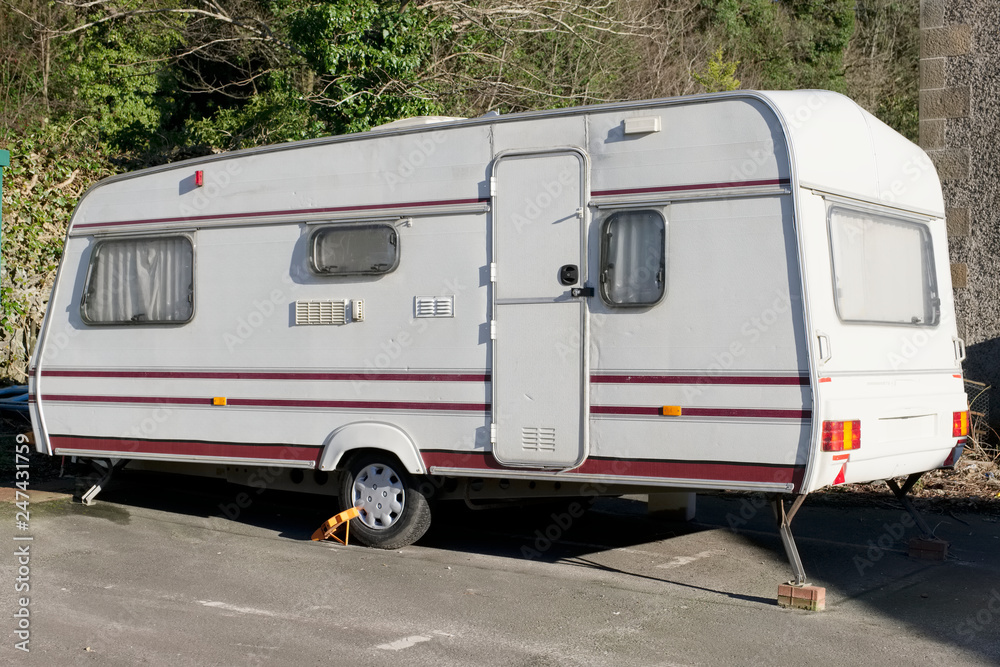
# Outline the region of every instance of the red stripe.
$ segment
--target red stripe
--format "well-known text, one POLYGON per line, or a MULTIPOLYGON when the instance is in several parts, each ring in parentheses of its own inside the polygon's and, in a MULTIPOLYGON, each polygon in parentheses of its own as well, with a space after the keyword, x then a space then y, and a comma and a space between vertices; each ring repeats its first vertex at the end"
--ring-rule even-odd
POLYGON ((54 377, 100 378, 186 379, 236 379, 259 380, 309 380, 332 381, 402 381, 425 382, 489 382, 489 375, 480 374, 418 373, 405 372, 383 373, 328 373, 306 372, 258 372, 236 371, 203 372, 193 371, 123 371, 101 370, 43 370, 42 375, 54 377))
POLYGON ((294 209, 222 214, 211 214, 148 219, 143 219, 109 222, 78 224, 73 226, 74 229, 144 224, 234 219, 322 213, 331 213, 353 211, 382 210, 386 209, 451 205, 458 205, 489 202, 489 198, 476 198, 474 199, 442 200, 413 202, 316 208, 306 209, 294 209))
POLYGON ((455 403, 435 402, 437 403, 394 401, 331 401, 309 400, 257 399, 228 399, 228 405, 235 406, 286 407, 311 407, 361 409, 462 411, 489 412, 489 405, 485 404, 455 403))
POLYGON ((614 190, 592 191, 592 196, 601 196, 635 194, 671 192, 694 190, 719 189, 740 187, 784 185, 790 184, 790 179, 769 179, 760 180, 695 184, 625 189, 614 190))
POLYGON ((49 438, 55 449, 66 449, 131 453, 265 459, 296 461, 317 461, 324 448, 292 445, 256 445, 233 443, 210 443, 194 441, 155 441, 100 438, 86 438, 53 435, 49 438))
POLYGON ((638 384, 716 384, 739 385, 809 385, 809 378, 801 376, 681 376, 649 375, 591 375, 591 383, 638 384))
MULTIPOLYGON (((241 399, 227 398, 227 405, 232 406, 287 407, 402 410, 457 411, 468 411, 489 412, 488 404, 438 402, 368 401, 287 400, 283 399, 241 399)), ((213 406, 213 398, 126 396, 95 396, 60 394, 47 394, 42 396, 42 401, 86 402, 140 404, 201 405, 213 406)))
MULTIPOLYGON (((260 380, 363 381, 464 382, 490 382, 490 374, 395 372, 345 373, 248 371, 150 371, 86 370, 43 370, 41 375, 50 377, 99 378, 182 379, 235 379, 260 380)), ((595 374, 591 376, 591 383, 638 384, 721 384, 744 385, 809 385, 809 377, 795 376, 677 376, 655 375, 607 375, 595 374)))
MULTIPOLYGON (((637 460, 592 458, 571 472, 576 474, 607 475, 630 477, 654 477, 699 480, 711 480, 793 484, 797 489, 801 486, 804 466, 788 466, 777 464, 758 465, 736 462, 643 461, 637 460)), ((422 455, 426 467, 463 468, 475 470, 505 470, 490 453, 430 452, 424 451, 422 455)))
MULTIPOLYGON (((811 418, 811 410, 783 409, 750 409, 728 408, 696 408, 682 407, 682 416, 716 417, 759 418, 807 419, 811 418)), ((650 415, 657 416, 661 415, 662 407, 632 406, 591 406, 591 414, 637 415, 650 415)))

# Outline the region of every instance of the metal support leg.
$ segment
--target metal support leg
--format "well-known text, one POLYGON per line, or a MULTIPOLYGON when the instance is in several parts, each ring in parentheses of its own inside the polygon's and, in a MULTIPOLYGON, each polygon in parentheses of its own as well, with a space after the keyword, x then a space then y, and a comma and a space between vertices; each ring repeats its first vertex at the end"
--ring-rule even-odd
POLYGON ((103 473, 102 477, 84 493, 80 497, 80 502, 85 505, 90 506, 94 504, 95 498, 100 492, 110 481, 115 472, 125 466, 129 462, 125 459, 107 459, 100 462, 93 460, 91 462, 92 466, 99 472, 103 473))
POLYGON ((795 574, 794 584, 799 587, 808 585, 804 568, 793 537, 790 527, 792 520, 806 498, 805 494, 796 497, 786 512, 783 496, 776 496, 772 498, 772 505, 778 525, 779 533, 788 558, 795 574))
POLYGON ((930 527, 916 509, 907 495, 922 475, 924 473, 912 473, 907 479, 903 486, 899 487, 893 479, 887 479, 886 482, 889 487, 897 498, 912 517, 925 538, 930 539, 937 539, 930 527))

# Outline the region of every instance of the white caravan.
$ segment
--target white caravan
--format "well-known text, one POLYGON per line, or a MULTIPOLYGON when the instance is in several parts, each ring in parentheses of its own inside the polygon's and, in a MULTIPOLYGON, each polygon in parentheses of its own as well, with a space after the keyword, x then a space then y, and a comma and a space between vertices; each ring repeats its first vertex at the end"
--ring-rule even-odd
POLYGON ((409 119, 361 133, 210 156, 109 178, 93 187, 78 204, 30 373, 31 414, 38 452, 91 459, 170 462, 252 484, 255 472, 288 468, 284 482, 313 492, 325 486, 362 511, 351 532, 373 546, 396 547, 417 540, 429 524, 428 494, 471 499, 578 493, 585 483, 605 494, 626 488, 733 489, 799 496, 832 484, 915 475, 955 462, 965 441, 967 419, 940 184, 929 158, 919 149, 842 95, 823 91, 743 92, 462 119, 409 119))

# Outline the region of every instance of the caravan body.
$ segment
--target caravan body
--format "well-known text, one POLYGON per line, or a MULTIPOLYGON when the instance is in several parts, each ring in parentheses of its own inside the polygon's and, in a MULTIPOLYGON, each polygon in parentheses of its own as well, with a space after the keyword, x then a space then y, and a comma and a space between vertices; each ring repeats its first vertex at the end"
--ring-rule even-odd
MULTIPOLYGON (((31 372, 32 415, 38 450, 56 455, 197 463, 231 474, 258 466, 344 471, 357 483, 359 454, 370 473, 422 480, 494 480, 503 490, 569 483, 804 493, 835 483, 865 481, 929 470, 954 461, 964 442, 963 346, 956 334, 941 189, 927 155, 845 97, 824 91, 727 94, 457 120, 415 119, 359 134, 211 156, 110 178, 88 191, 76 210, 31 372)), ((366 504, 371 485, 347 482, 344 502, 366 504)), ((376 532, 398 519, 401 508, 367 524, 376 532)))

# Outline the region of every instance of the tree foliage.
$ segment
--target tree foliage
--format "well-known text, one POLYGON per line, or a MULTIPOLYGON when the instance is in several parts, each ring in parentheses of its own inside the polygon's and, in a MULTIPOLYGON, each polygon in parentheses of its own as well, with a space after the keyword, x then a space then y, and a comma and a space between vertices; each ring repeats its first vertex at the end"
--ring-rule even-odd
POLYGON ((503 112, 746 88, 777 89, 815 87, 847 92, 875 114, 912 138, 916 135, 918 0, 0 0, 0 145, 13 153, 4 188, 2 299, 4 353, 0 357, 0 375, 21 379, 33 338, 38 329, 68 220, 79 196, 95 180, 111 173, 225 150, 362 130, 406 116, 429 114, 473 116, 492 110, 503 112))

